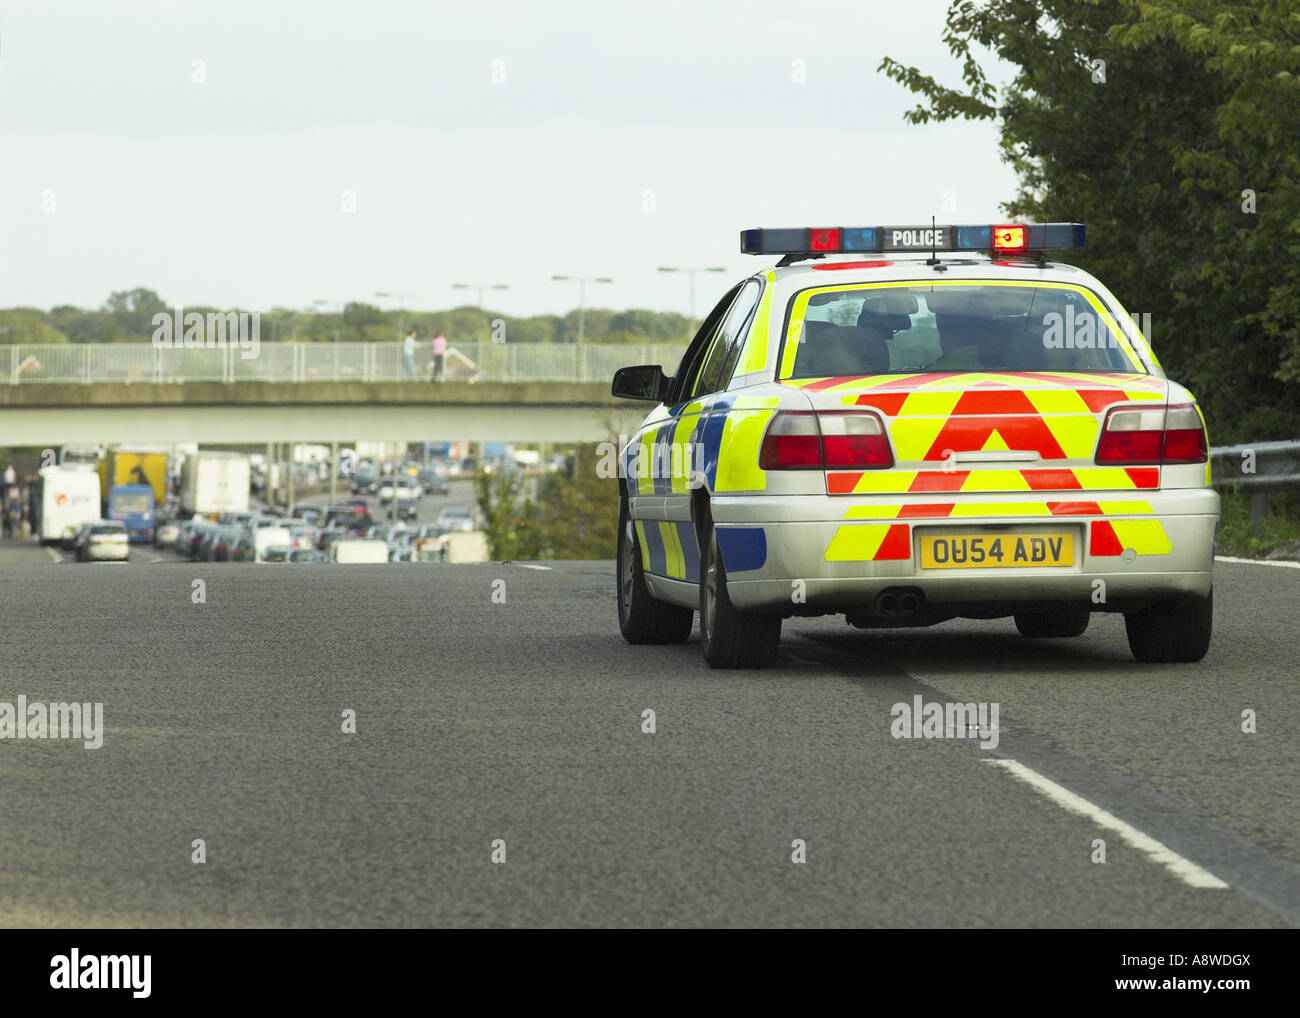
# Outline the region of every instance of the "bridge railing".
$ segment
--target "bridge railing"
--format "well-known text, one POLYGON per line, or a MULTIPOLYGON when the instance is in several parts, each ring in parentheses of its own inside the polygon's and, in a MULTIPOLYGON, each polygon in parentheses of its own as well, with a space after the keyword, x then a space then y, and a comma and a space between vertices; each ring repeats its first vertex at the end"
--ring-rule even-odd
MULTIPOLYGON (((400 343, 327 343, 263 342, 254 347, 157 348, 150 344, 0 344, 0 384, 80 383, 293 382, 383 382, 432 379, 432 362, 428 345, 423 343, 414 358, 414 375, 409 373, 400 343)), ((608 382, 617 368, 635 364, 659 363, 671 374, 684 348, 684 343, 605 344, 516 344, 472 342, 450 345, 444 363, 444 379, 460 381, 571 381, 608 382)))

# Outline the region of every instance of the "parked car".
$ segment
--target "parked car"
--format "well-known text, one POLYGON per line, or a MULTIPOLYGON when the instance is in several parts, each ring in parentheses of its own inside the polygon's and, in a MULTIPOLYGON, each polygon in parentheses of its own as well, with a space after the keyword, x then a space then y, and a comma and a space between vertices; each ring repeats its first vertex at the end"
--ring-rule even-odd
POLYGON ((457 506, 449 506, 443 508, 439 513, 436 519, 437 526, 450 531, 471 531, 475 529, 475 523, 472 511, 468 508, 457 506))
POLYGON ((378 488, 378 478, 373 465, 363 465, 359 466, 352 480, 351 489, 353 494, 374 494, 378 488))
POLYGON ((425 494, 449 494, 449 477, 448 470, 445 464, 438 462, 426 465, 420 468, 417 477, 425 494))
POLYGON ((253 561, 255 550, 254 539, 252 533, 244 532, 237 537, 230 546, 229 559, 233 562, 249 562, 253 561))
POLYGON ((318 564, 330 562, 330 557, 325 552, 314 549, 294 549, 288 552, 286 562, 292 564, 318 564))

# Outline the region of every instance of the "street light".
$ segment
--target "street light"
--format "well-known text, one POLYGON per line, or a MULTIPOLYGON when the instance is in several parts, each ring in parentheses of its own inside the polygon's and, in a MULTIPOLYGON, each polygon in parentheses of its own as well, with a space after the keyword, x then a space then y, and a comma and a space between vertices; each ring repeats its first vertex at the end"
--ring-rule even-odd
POLYGON ((485 291, 489 289, 496 290, 507 290, 510 288, 508 284, 485 284, 477 283, 473 284, 457 283, 453 283, 451 288, 459 290, 472 290, 477 291, 478 297, 476 306, 481 311, 483 308, 485 291))
POLYGON ((585 311, 585 286, 587 282, 593 282, 610 284, 614 282, 611 277, 577 277, 565 275, 552 275, 552 281, 579 281, 579 321, 577 343, 581 345, 584 337, 585 311))
POLYGON ((689 287, 690 299, 690 319, 693 325, 695 321, 695 274, 701 272, 721 273, 727 270, 722 267, 675 267, 659 266, 658 271, 662 273, 675 273, 680 272, 689 274, 690 283, 689 287))
POLYGON ((397 301, 399 313, 399 333, 404 336, 405 335, 404 322, 404 302, 405 298, 417 296, 417 294, 410 292, 399 292, 377 291, 374 296, 381 298, 391 298, 397 301))

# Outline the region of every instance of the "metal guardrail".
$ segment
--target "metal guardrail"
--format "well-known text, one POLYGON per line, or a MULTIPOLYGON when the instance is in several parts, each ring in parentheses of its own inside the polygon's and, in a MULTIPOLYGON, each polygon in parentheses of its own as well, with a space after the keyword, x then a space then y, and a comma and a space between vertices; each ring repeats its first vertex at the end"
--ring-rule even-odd
POLYGON ((1231 487, 1252 493, 1284 490, 1300 487, 1300 441, 1273 441, 1226 447, 1211 448, 1211 475, 1215 487, 1231 487))
MULTIPOLYGON (((432 377, 432 358, 425 343, 414 357, 415 375, 407 372, 400 342, 349 343, 263 342, 254 347, 159 348, 149 344, 0 344, 0 384, 85 383, 278 382, 282 383, 426 381, 432 377)), ((519 344, 472 342, 449 347, 443 370, 446 380, 524 382, 534 381, 609 382, 617 368, 637 364, 660 363, 670 372, 680 359, 684 343, 606 344, 519 344)))
POLYGON ((1270 492, 1300 488, 1300 441, 1273 441, 1210 449, 1212 483, 1216 488, 1239 490, 1251 494, 1250 515, 1250 532, 1257 537, 1263 534, 1268 513, 1267 499, 1270 492))

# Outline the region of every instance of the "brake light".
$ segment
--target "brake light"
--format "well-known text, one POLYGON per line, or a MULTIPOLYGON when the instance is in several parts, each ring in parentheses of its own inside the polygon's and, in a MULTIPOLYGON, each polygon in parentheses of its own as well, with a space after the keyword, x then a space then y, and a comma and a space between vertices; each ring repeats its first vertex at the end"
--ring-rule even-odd
POLYGON ((775 415, 769 426, 760 451, 759 464, 762 469, 877 469, 893 466, 893 458, 880 417, 869 411, 832 411, 817 413, 806 411, 784 411, 775 415))
POLYGON ((820 437, 815 415, 807 411, 777 413, 769 426, 760 451, 759 465, 763 470, 780 469, 821 469, 823 461, 820 437))
POLYGON ((870 412, 849 412, 819 413, 818 418, 821 427, 824 459, 826 469, 855 469, 888 467, 893 465, 892 454, 880 419, 870 412))
POLYGON ((1208 457, 1208 446, 1203 425, 1199 414, 1193 405, 1185 404, 1166 408, 1112 410, 1107 416, 1097 451, 1096 462, 1102 464, 1151 465, 1204 463, 1208 457))

